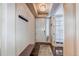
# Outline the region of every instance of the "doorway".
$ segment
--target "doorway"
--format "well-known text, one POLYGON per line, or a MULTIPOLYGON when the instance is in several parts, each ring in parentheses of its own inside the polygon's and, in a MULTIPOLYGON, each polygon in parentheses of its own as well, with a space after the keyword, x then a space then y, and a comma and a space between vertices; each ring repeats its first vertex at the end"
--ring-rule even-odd
POLYGON ((48 43, 49 42, 50 44, 50 39, 49 28, 50 24, 49 26, 50 22, 49 24, 50 20, 49 18, 36 18, 36 42, 44 42, 48 43))

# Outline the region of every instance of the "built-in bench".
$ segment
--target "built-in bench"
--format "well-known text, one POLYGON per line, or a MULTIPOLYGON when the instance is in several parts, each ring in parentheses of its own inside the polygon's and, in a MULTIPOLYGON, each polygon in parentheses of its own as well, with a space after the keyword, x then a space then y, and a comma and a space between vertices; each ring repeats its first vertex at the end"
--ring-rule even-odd
POLYGON ((34 49, 34 45, 33 44, 29 44, 19 56, 30 56, 33 49, 34 49))

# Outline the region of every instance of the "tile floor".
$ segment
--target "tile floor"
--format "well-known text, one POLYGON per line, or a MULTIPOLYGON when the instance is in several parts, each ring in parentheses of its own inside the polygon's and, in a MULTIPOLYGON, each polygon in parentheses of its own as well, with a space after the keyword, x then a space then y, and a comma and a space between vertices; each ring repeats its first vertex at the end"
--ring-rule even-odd
POLYGON ((39 51, 38 56, 53 56, 53 55, 50 45, 40 45, 40 47, 39 51))

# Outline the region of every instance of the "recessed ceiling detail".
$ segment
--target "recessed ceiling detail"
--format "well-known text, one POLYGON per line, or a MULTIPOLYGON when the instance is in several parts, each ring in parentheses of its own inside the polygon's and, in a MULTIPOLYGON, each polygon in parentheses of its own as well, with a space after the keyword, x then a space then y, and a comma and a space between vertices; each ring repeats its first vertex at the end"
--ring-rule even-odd
POLYGON ((45 3, 40 3, 42 4, 37 4, 37 10, 40 12, 46 12, 47 8, 48 10, 47 6, 49 6, 45 3))
POLYGON ((37 13, 37 17, 47 17, 48 16, 50 11, 51 11, 52 4, 48 3, 36 3, 34 4, 33 4, 35 8, 37 13))
POLYGON ((35 17, 50 17, 55 14, 58 8, 59 5, 60 7, 60 4, 58 3, 27 3, 26 5, 28 6, 30 10, 33 14, 35 17))

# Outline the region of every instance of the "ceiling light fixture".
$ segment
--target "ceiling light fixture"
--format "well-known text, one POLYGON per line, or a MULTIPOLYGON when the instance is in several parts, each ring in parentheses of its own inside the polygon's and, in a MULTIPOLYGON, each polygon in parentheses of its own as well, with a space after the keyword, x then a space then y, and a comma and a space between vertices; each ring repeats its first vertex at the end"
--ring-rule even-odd
POLYGON ((47 10, 47 4, 43 3, 39 4, 39 10, 44 12, 45 11, 47 10))

